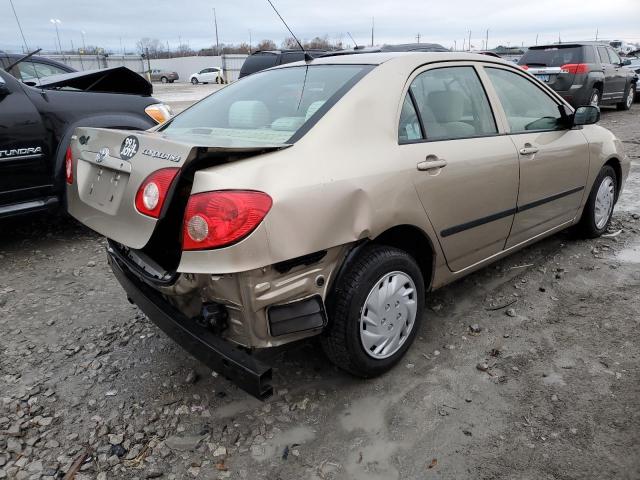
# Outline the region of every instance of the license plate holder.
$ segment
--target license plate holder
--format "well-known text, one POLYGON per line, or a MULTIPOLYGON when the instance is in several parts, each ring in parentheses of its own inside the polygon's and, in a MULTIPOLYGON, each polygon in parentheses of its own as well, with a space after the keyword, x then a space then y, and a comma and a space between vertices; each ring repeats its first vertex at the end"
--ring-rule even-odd
POLYGON ((93 165, 91 169, 92 179, 87 192, 87 198, 92 203, 101 207, 105 210, 112 210, 116 209, 120 201, 128 179, 128 174, 100 166, 93 165))

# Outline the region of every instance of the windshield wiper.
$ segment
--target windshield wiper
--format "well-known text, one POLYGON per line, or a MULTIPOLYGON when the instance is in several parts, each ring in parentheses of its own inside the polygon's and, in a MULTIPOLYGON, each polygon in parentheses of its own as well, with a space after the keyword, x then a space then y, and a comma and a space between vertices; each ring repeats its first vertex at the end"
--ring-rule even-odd
POLYGON ((43 49, 40 48, 20 58, 16 61, 6 67, 4 71, 8 71, 25 60, 29 59, 29 58, 38 53, 43 49))

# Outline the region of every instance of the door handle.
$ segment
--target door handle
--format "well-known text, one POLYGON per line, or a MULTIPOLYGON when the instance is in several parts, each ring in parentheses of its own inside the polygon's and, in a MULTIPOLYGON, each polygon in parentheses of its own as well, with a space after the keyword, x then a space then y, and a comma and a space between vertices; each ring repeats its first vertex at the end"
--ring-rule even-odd
POLYGON ((523 147, 518 152, 522 155, 532 155, 538 152, 540 148, 533 146, 533 145, 529 143, 525 143, 523 147))
POLYGON ((421 162, 417 164, 417 169, 420 171, 426 171, 434 169, 440 169, 446 166, 448 162, 445 159, 439 158, 435 155, 430 155, 426 157, 426 160, 421 162))

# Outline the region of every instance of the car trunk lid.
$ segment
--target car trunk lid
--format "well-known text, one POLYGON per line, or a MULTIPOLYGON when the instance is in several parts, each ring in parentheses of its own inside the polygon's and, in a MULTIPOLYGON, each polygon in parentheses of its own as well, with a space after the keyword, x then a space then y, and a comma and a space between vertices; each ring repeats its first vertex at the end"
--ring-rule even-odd
POLYGON ((201 144, 187 143, 173 139, 168 139, 159 133, 93 128, 78 128, 74 133, 71 146, 73 169, 73 182, 67 186, 67 200, 69 213, 78 220, 95 231, 129 248, 140 249, 147 244, 170 202, 180 175, 193 166, 193 161, 215 155, 218 163, 282 148, 288 145, 235 145, 219 146, 211 139, 203 138, 201 144), (157 170, 176 167, 180 170, 168 192, 164 208, 158 219, 140 213, 135 206, 136 194, 146 178, 157 170))

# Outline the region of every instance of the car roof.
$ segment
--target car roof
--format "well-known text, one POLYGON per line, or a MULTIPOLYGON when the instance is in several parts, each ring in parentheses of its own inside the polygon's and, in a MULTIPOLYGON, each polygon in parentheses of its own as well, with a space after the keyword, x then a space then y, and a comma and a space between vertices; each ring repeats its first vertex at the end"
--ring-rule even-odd
POLYGON ((549 44, 530 46, 529 49, 534 49, 532 50, 546 48, 569 47, 576 47, 593 45, 596 46, 610 46, 608 42, 596 41, 577 41, 573 42, 557 42, 549 44))
MULTIPOLYGON (((377 52, 350 54, 318 57, 306 63, 309 64, 361 64, 378 65, 396 59, 405 59, 408 61, 413 60, 417 63, 427 63, 443 61, 480 61, 484 62, 491 61, 504 64, 511 64, 502 59, 479 54, 460 52, 431 52, 411 51, 409 52, 377 52)), ((306 62, 295 62, 290 64, 277 67, 275 68, 285 68, 288 66, 304 64, 306 62)))

